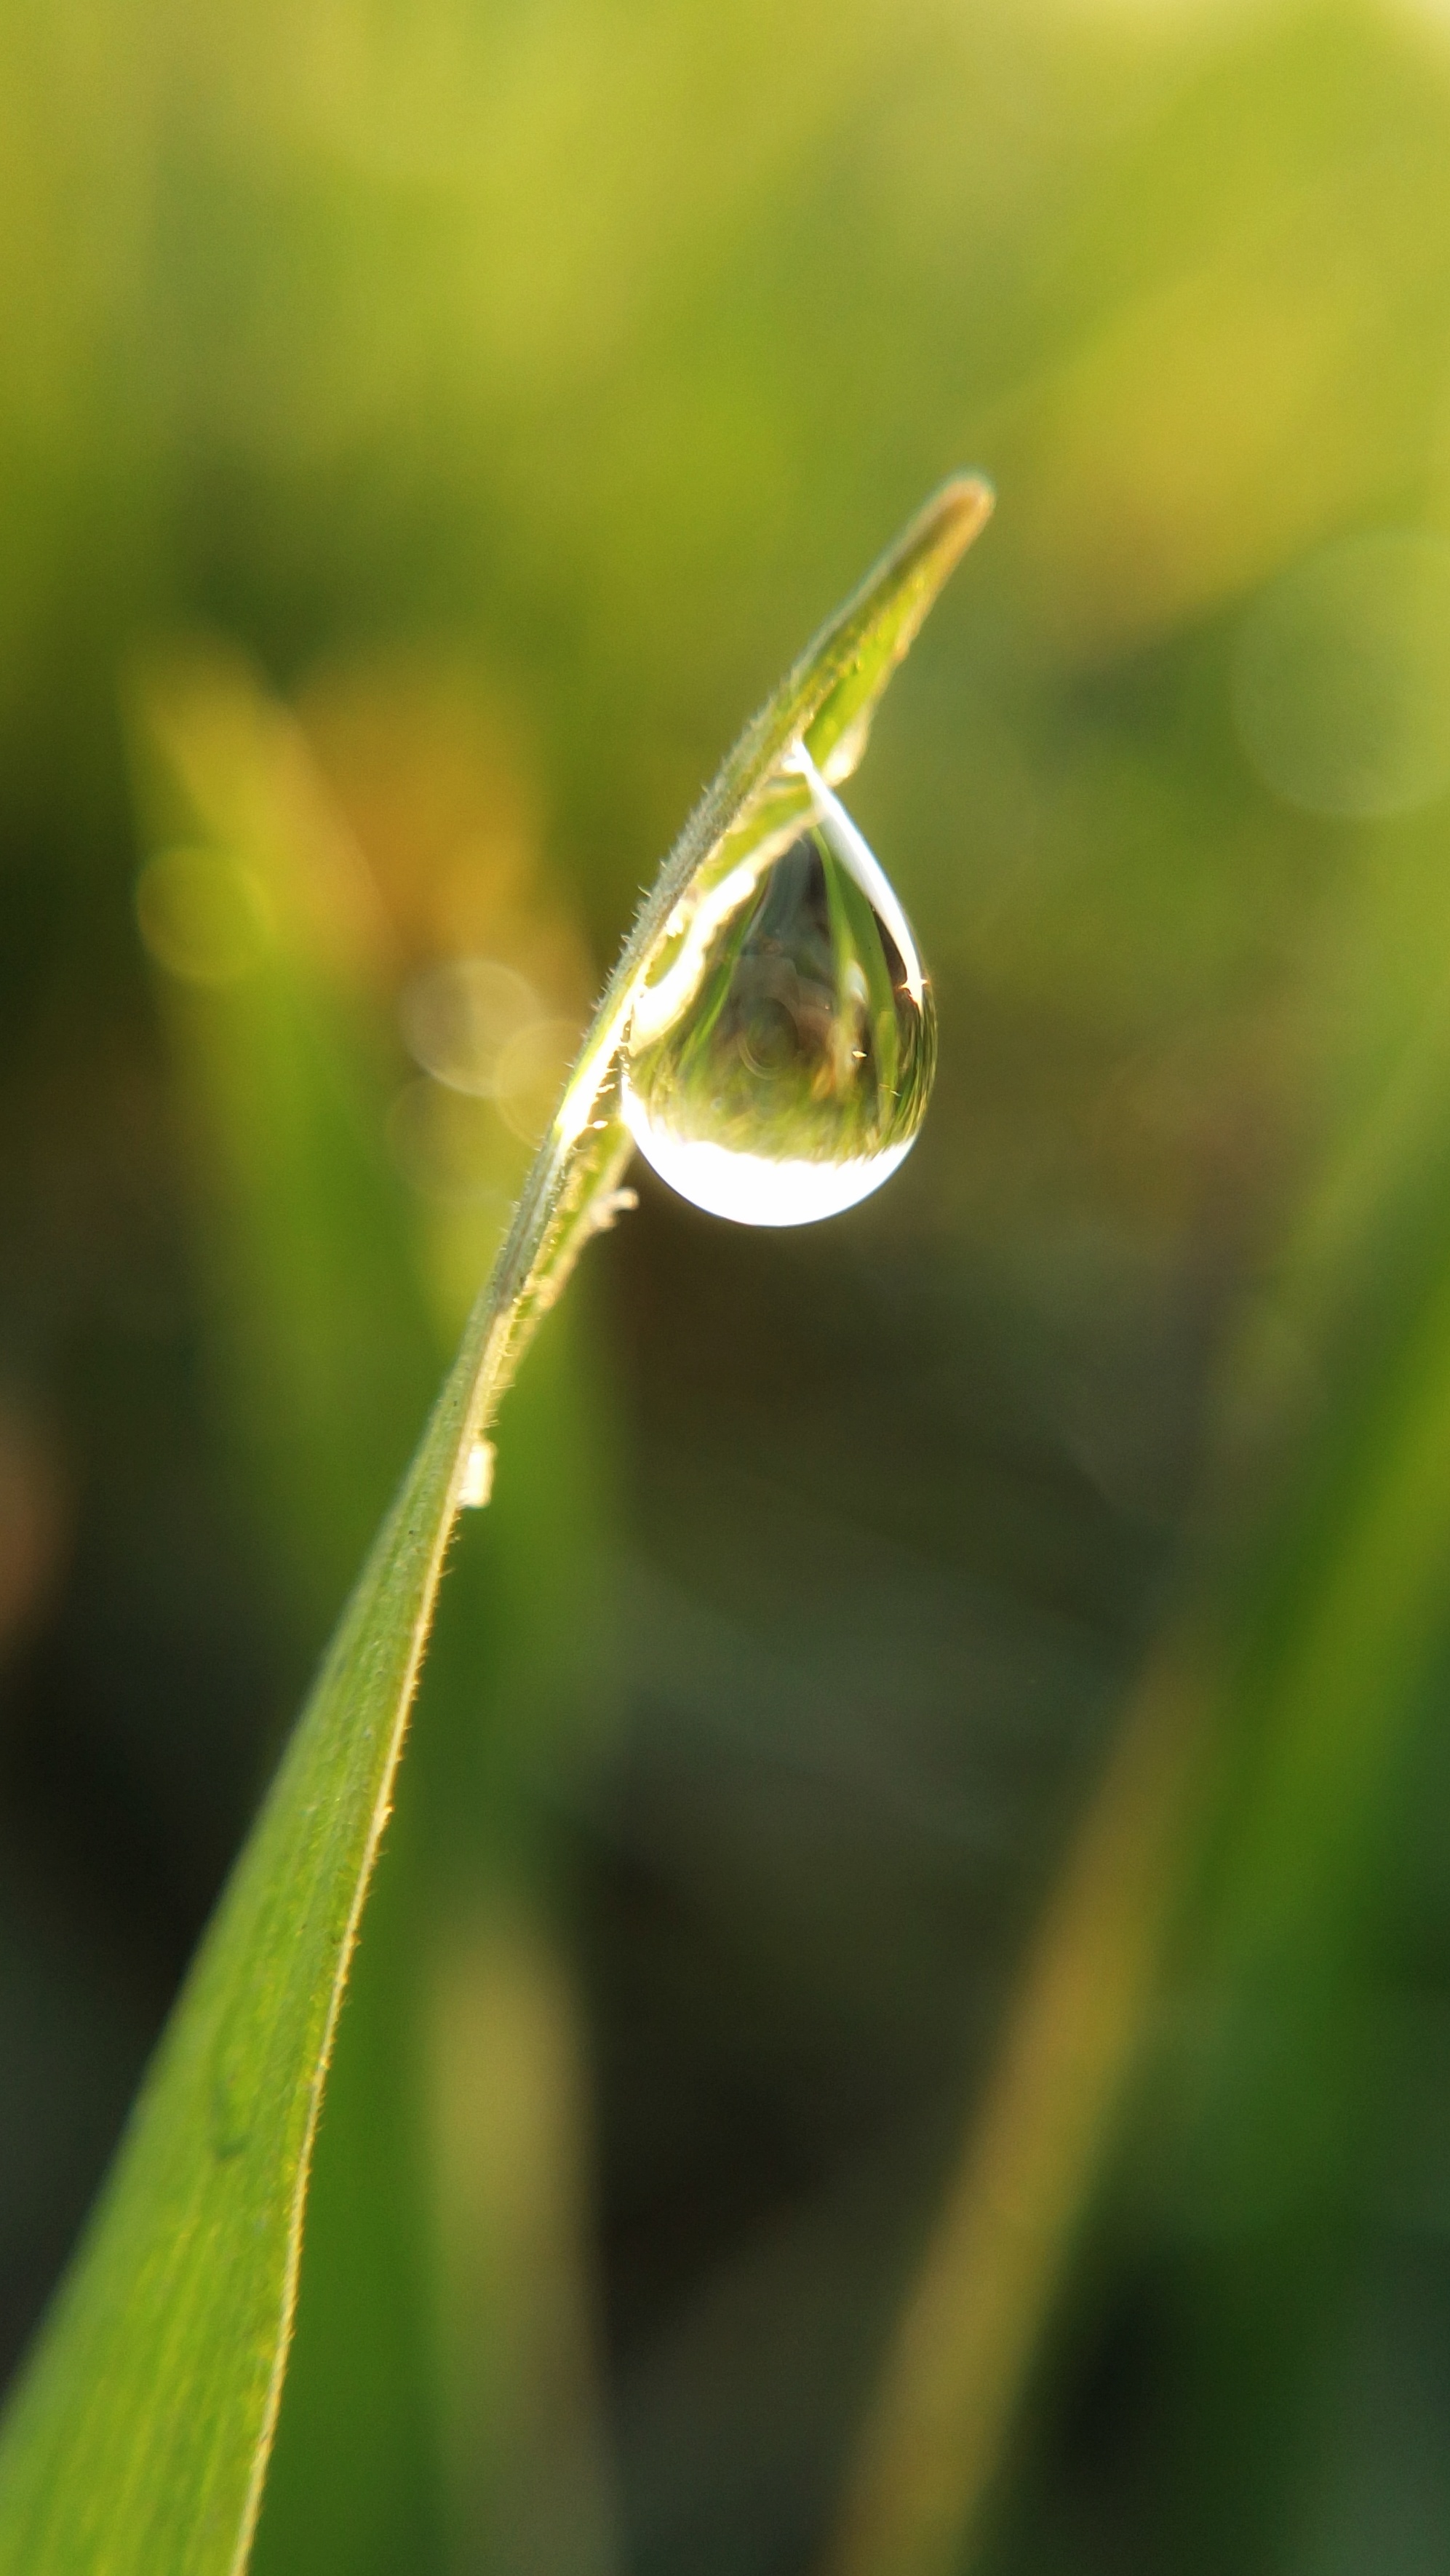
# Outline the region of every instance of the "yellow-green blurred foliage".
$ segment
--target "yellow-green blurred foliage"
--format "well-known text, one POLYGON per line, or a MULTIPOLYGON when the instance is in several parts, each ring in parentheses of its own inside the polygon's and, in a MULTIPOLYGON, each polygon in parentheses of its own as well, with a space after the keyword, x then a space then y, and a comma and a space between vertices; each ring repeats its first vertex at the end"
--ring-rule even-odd
POLYGON ((589 1263, 503 1414, 495 1497, 460 1540, 327 2098, 294 2357, 257 2559, 266 2576, 789 2576, 1037 2576, 1429 2576, 1450 2530, 1450 1765, 1450 24, 1442 7, 1231 0, 852 0, 706 11, 647 0, 14 1, 0 16, 0 2023, 0 2303, 13 2356, 70 2241, 165 2003, 434 1385, 631 904, 743 716, 923 492, 963 462, 995 477, 1000 510, 893 690, 851 799, 919 928, 941 1005, 938 1097, 901 1177, 838 1224, 769 1239, 694 1216, 655 1191, 589 1263))

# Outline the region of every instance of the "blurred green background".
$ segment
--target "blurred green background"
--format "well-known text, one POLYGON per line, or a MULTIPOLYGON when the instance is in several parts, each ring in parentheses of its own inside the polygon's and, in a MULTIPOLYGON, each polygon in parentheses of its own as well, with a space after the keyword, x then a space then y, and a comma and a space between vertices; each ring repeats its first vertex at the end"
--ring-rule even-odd
POLYGON ((504 1412, 495 1500, 460 1542, 327 2097, 292 2372, 256 2561, 268 2576, 779 2576, 1191 2570, 1406 2576, 1450 2566, 1450 23, 1442 9, 1123 0, 852 0, 706 12, 644 0, 252 0, 8 0, 0 35, 0 2328, 13 2363, 73 2237, 158 2024, 490 1255, 561 1063, 642 886, 742 719, 926 489, 964 462, 995 477, 1000 508, 890 696, 850 801, 915 920, 940 998, 942 1073, 919 1147, 879 1198, 819 1230, 755 1235, 697 1216, 656 1189, 590 1259, 504 1412), (457 1056, 457 960, 507 970, 488 1062, 457 1056))

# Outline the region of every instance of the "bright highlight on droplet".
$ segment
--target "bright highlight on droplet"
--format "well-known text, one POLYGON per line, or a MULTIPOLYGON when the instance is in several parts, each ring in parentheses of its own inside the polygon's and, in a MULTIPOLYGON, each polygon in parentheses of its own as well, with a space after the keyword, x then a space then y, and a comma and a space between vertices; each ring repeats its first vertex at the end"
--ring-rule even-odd
POLYGON ((811 803, 802 822, 755 847, 734 845, 728 875, 692 889, 672 919, 636 1003, 624 1050, 621 1111, 640 1150, 666 1184, 706 1211, 742 1223, 781 1226, 818 1222, 865 1199, 899 1167, 921 1126, 934 1072, 936 1039, 934 1006, 910 924, 876 857, 802 745, 784 765, 805 782, 811 803))
POLYGON ((706 1142, 679 1140, 657 1126, 644 1133, 632 1118, 630 1131, 661 1179, 704 1212, 753 1225, 781 1227, 814 1222, 841 1213, 868 1197, 894 1173, 909 1152, 913 1137, 873 1157, 832 1163, 792 1158, 775 1161, 706 1142))

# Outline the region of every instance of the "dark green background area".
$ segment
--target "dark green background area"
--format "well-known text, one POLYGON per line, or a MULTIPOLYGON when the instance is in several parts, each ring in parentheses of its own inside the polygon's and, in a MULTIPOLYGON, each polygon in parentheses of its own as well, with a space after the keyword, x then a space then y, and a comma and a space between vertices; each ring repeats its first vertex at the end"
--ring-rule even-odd
POLYGON ((137 936, 137 869, 176 831, 135 744, 147 657, 220 636, 310 728, 360 669, 386 722, 390 672, 466 672, 450 735, 524 779, 529 866, 604 972, 637 895, 741 721, 924 492, 964 463, 993 476, 1000 506, 895 684, 849 800, 916 924, 938 996, 941 1072, 919 1145, 878 1199, 798 1236, 726 1228, 641 1183, 642 1208, 596 1251, 502 1419, 497 1500, 460 1544, 325 2113, 295 2361, 257 2563, 271 2575, 789 2576, 814 2564, 903 2290, 1017 2009, 1023 1959, 1155 1659, 1200 1657, 1214 1761, 1173 1867, 1172 1932, 968 2565, 1005 2576, 1427 2576, 1450 2555, 1450 1808, 1446 1801, 1450 1407, 1450 799, 1359 822, 1278 799, 1235 724, 1242 637, 1264 587, 1318 547, 1376 528, 1450 533, 1450 32, 1429 6, 677 5, 11 0, 0 21, 0 2338, 17 2357, 96 2183, 139 2068, 446 1355, 453 1310, 429 1288, 428 1217, 387 1160, 399 963, 343 998, 304 976, 239 1006, 169 987, 137 936))

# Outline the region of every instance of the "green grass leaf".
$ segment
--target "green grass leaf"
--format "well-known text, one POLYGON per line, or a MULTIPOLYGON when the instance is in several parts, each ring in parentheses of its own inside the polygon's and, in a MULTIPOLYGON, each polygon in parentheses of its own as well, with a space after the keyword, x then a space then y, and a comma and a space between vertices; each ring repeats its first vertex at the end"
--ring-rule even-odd
POLYGON ((829 625, 755 720, 670 856, 626 946, 505 1245, 161 2043, 93 2220, 11 2409, 0 2454, 0 2571, 20 2576, 223 2576, 247 2560, 280 2398, 297 2278, 309 2162, 331 2045, 471 1447, 490 1419, 538 1315, 557 1293, 628 1150, 616 1127, 591 1123, 639 978, 675 902, 800 735, 839 772, 858 754, 873 707, 941 585, 991 507, 985 485, 964 477, 941 490, 829 625))

